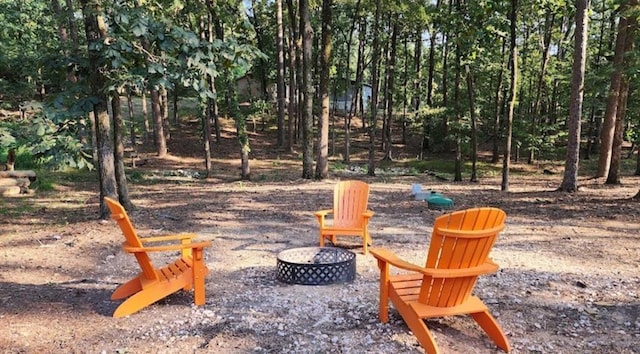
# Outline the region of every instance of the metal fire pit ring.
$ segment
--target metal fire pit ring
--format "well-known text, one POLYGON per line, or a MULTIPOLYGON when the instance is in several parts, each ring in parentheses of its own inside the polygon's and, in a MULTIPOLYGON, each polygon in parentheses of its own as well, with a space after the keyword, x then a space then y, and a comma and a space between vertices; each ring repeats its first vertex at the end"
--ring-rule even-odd
POLYGON ((344 249, 333 247, 306 247, 302 248, 295 248, 282 251, 277 255, 277 277, 280 281, 291 284, 314 285, 325 285, 349 282, 354 281, 356 270, 356 255, 352 252, 344 249))

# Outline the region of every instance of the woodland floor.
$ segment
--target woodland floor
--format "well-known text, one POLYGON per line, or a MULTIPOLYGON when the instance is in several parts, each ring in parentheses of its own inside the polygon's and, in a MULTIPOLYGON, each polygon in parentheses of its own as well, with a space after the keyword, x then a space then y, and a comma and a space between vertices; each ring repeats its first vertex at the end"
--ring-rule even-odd
MULTIPOLYGON (((356 239, 340 238, 338 245, 356 252, 357 276, 353 283, 324 286, 287 285, 275 279, 276 254, 285 249, 317 245, 317 226, 312 211, 330 207, 333 184, 340 179, 362 179, 371 184, 370 208, 376 213, 370 223, 374 246, 389 248, 412 262, 423 264, 433 221, 442 212, 428 209, 426 203, 413 200, 410 187, 415 182, 455 199, 455 209, 479 206, 496 206, 508 212, 507 226, 491 253, 501 269, 497 274, 481 277, 475 293, 485 301, 506 332, 515 353, 640 353, 640 203, 631 199, 640 187, 639 177, 624 176, 622 186, 604 186, 600 181, 583 178, 578 194, 556 193, 562 174, 542 174, 543 166, 514 165, 509 192, 500 192, 500 176, 482 176, 479 183, 441 181, 426 174, 406 175, 380 171, 375 178, 360 172, 333 171, 327 181, 302 180, 299 154, 273 153, 272 134, 252 133, 252 182, 240 182, 237 146, 230 132, 225 132, 224 141, 215 146, 214 176, 205 180, 194 172, 202 171, 199 139, 174 132, 169 157, 161 160, 143 152, 128 187, 136 209, 130 215, 141 236, 192 231, 215 245, 205 253, 208 269, 206 305, 194 308, 190 293, 177 293, 129 317, 115 319, 110 316, 119 303, 108 300, 116 286, 139 272, 133 258, 121 251, 122 235, 113 221, 99 222, 96 180, 61 180, 53 191, 0 199, 0 353, 418 353, 422 350, 394 308, 389 323, 381 324, 377 318, 379 272, 373 257, 363 255, 356 239)), ((500 353, 468 316, 427 321, 443 353, 500 353)), ((416 157, 400 145, 394 147, 398 158, 416 157)), ((365 166, 362 155, 354 154, 354 165, 365 166)), ((167 259, 161 256, 153 260, 159 264, 167 259)), ((195 121, 182 127, 198 127, 195 121)))

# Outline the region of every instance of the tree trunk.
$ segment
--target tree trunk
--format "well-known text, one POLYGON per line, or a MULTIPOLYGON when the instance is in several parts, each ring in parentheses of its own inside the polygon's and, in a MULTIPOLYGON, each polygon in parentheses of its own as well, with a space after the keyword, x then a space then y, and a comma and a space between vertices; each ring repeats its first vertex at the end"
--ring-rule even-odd
POLYGON ((502 94, 503 86, 503 79, 505 67, 505 60, 506 40, 503 38, 501 53, 501 62, 496 82, 496 89, 494 99, 494 112, 492 146, 492 156, 491 163, 497 163, 499 160, 499 152, 500 130, 501 107, 503 104, 502 94))
POLYGON ((277 144, 279 148, 284 148, 285 138, 285 129, 284 125, 285 117, 285 103, 286 98, 285 79, 284 48, 284 37, 282 5, 282 0, 276 0, 276 13, 277 35, 276 43, 277 61, 277 71, 276 75, 277 83, 277 129, 278 133, 277 140, 277 144))
POLYGON ((510 90, 510 97, 508 115, 506 129, 505 146, 502 175, 501 190, 504 191, 509 191, 509 172, 511 153, 511 146, 513 127, 513 123, 514 109, 517 97, 517 63, 518 59, 516 41, 517 17, 517 0, 511 0, 510 25, 510 51, 511 55, 510 90))
POLYGON ((461 130, 462 114, 460 104, 461 66, 461 49, 456 37, 455 52, 455 68, 454 91, 454 103, 453 101, 454 108, 455 126, 452 132, 454 134, 455 142, 455 153, 454 176, 454 181, 458 182, 462 182, 462 162, 461 139, 461 130))
POLYGON ((581 128, 581 122, 584 88, 584 80, 586 65, 586 54, 588 34, 588 12, 590 0, 577 0, 575 20, 576 24, 574 52, 574 60, 572 70, 572 83, 568 127, 569 131, 568 136, 567 151, 564 175, 560 190, 567 192, 576 192, 578 187, 577 182, 579 166, 579 160, 581 128))
MULTIPOLYGON (((620 86, 622 78, 622 74, 624 58, 625 45, 628 23, 628 18, 623 15, 619 20, 615 48, 613 63, 614 69, 611 78, 609 93, 602 127, 600 135, 600 147, 597 173, 596 178, 604 177, 608 175, 612 156, 612 150, 615 128, 616 118, 620 93, 620 86)), ((624 13, 627 6, 622 4, 620 12, 624 13)))
POLYGON ((143 88, 141 96, 141 104, 143 119, 145 131, 145 139, 143 140, 147 141, 148 140, 148 136, 151 131, 151 129, 148 117, 148 112, 146 91, 143 88))
MULTIPOLYGON (((635 32, 637 25, 637 21, 635 17, 631 16, 627 20, 627 27, 625 33, 625 40, 622 63, 620 69, 622 73, 620 79, 619 94, 616 113, 614 132, 611 150, 611 156, 609 169, 607 177, 606 184, 620 184, 620 172, 622 153, 622 146, 624 137, 625 119, 627 108, 627 100, 629 92, 629 79, 626 71, 630 65, 627 55, 633 48, 635 37, 635 32)), ((635 8, 638 4, 638 0, 632 0, 628 2, 629 9, 635 8)), ((628 14, 623 12, 623 16, 628 14)))
MULTIPOLYGON (((134 109, 131 92, 131 88, 127 88, 127 98, 128 118, 130 121, 130 137, 132 148, 135 155, 137 142, 136 137, 136 129, 135 122, 134 109)), ((136 166, 131 166, 134 167, 136 166)))
POLYGON ((235 120, 237 137, 240 146, 241 158, 241 180, 251 180, 251 174, 249 161, 250 143, 246 127, 246 118, 239 108, 236 87, 232 82, 232 78, 227 78, 226 87, 229 88, 227 92, 230 112, 235 120))
POLYGON ((165 136, 164 131, 163 121, 163 117, 160 100, 160 91, 157 89, 151 89, 151 95, 152 105, 153 121, 154 143, 158 157, 165 157, 167 153, 167 148, 165 136))
POLYGON ((302 90, 304 98, 302 115, 303 133, 303 169, 302 178, 309 179, 313 178, 313 88, 312 73, 313 59, 312 54, 313 34, 310 21, 309 6, 308 0, 299 0, 300 20, 300 30, 303 34, 303 55, 302 66, 303 70, 302 81, 302 90))
POLYGON ((318 130, 319 133, 317 151, 318 149, 315 177, 317 179, 325 179, 328 175, 328 143, 329 133, 328 129, 329 121, 329 89, 330 77, 331 55, 332 48, 331 44, 332 38, 332 12, 333 0, 323 0, 322 5, 322 31, 321 38, 322 44, 320 59, 321 70, 320 79, 319 93, 321 101, 321 115, 318 130))
MULTIPOLYGON (((357 110, 357 105, 358 103, 357 98, 361 89, 361 83, 357 82, 358 70, 359 70, 358 66, 356 69, 356 84, 352 86, 351 79, 350 61, 351 55, 352 41, 356 26, 361 24, 362 18, 360 15, 360 0, 357 0, 354 12, 355 12, 356 16, 352 21, 349 32, 346 44, 346 59, 345 94, 349 93, 349 87, 353 87, 353 91, 347 113, 344 118, 344 144, 343 163, 350 163, 350 150, 351 128, 351 124, 353 116, 357 110)), ((356 66, 360 63, 358 60, 356 66)))
POLYGON ((165 140, 170 141, 171 139, 170 130, 169 113, 168 106, 169 108, 168 91, 166 87, 162 87, 160 91, 161 95, 160 97, 161 101, 162 118, 163 124, 163 130, 165 134, 165 140))
POLYGON ((367 174, 370 176, 375 176, 375 136, 377 120, 378 91, 379 87, 380 45, 380 26, 376 25, 380 23, 381 13, 381 0, 377 0, 375 14, 373 34, 372 53, 372 87, 371 110, 371 115, 369 121, 369 140, 368 163, 368 169, 367 174))
POLYGON ((478 182, 477 171, 477 129, 475 107, 474 86, 472 74, 469 65, 465 65, 465 68, 467 76, 467 84, 469 103, 471 122, 471 163, 472 161, 471 171, 470 182, 478 182))
POLYGON ((212 178, 213 164, 211 156, 211 146, 212 148, 211 139, 211 118, 212 111, 210 108, 210 98, 208 98, 203 106, 202 113, 203 137, 203 148, 206 174, 205 178, 212 178))
POLYGON ((133 205, 130 200, 126 178, 124 163, 124 152, 123 137, 124 125, 121 110, 121 102, 119 93, 117 90, 113 92, 113 96, 111 102, 113 118, 114 134, 113 141, 115 149, 114 152, 114 160, 115 176, 120 203, 129 211, 133 209, 133 205))
POLYGON ((615 126, 614 131, 614 135, 612 143, 612 149, 610 166, 605 184, 609 184, 620 185, 620 172, 622 153, 622 149, 624 130, 624 126, 626 111, 628 93, 629 85, 627 77, 624 74, 621 79, 619 100, 617 109, 615 126))
MULTIPOLYGON (((96 142, 98 153, 97 167, 100 189, 100 219, 107 219, 110 214, 108 208, 104 202, 103 197, 108 196, 117 199, 117 186, 115 174, 114 153, 110 136, 110 120, 107 111, 107 98, 103 91, 106 83, 106 79, 99 65, 100 59, 100 54, 94 50, 89 50, 89 81, 92 95, 97 98, 93 108, 95 118, 96 136, 96 142)), ((106 27, 102 15, 102 10, 96 3, 85 0, 81 0, 84 21, 88 47, 92 49, 92 44, 96 42, 101 41, 106 37, 106 27)))
POLYGON ((393 105, 394 103, 393 98, 395 71, 397 47, 397 37, 399 29, 398 18, 396 14, 391 21, 393 21, 391 38, 387 71, 387 85, 385 94, 386 96, 386 107, 387 109, 385 130, 383 136, 385 143, 383 144, 384 148, 384 153, 383 160, 392 161, 392 135, 393 113, 393 105))
POLYGON ((69 24, 69 30, 73 44, 74 44, 74 48, 78 48, 79 44, 78 27, 76 23, 75 14, 72 0, 66 0, 65 2, 67 7, 66 12, 69 24))
POLYGON ((299 39, 299 35, 296 24, 300 22, 296 20, 296 15, 292 0, 286 0, 287 5, 290 25, 289 36, 289 93, 288 118, 288 134, 287 149, 289 152, 293 152, 293 146, 297 141, 296 126, 297 126, 299 102, 298 88, 300 79, 297 62, 299 46, 298 39, 299 39))

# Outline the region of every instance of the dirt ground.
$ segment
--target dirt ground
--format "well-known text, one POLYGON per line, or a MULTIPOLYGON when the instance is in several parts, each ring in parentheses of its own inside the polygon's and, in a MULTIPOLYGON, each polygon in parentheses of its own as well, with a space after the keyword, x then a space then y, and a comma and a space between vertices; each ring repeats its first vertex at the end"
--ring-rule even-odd
MULTIPOLYGON (((512 177, 509 192, 500 192, 500 177, 484 177, 477 183, 439 181, 425 174, 411 176, 382 171, 374 178, 359 172, 333 172, 327 181, 302 180, 298 155, 266 154, 273 149, 257 133, 252 135, 252 182, 237 181, 239 173, 234 144, 228 144, 229 153, 214 161, 214 178, 201 179, 202 162, 197 151, 197 139, 170 143, 171 156, 161 160, 145 154, 136 179, 129 184, 131 198, 136 208, 130 215, 141 236, 183 232, 196 232, 200 239, 213 240, 213 247, 206 251, 207 276, 205 306, 194 307, 191 293, 177 293, 129 317, 115 319, 110 316, 119 304, 108 299, 116 286, 139 272, 135 260, 121 250, 122 235, 113 221, 97 221, 98 202, 96 181, 60 181, 55 191, 0 199, 0 353, 418 353, 422 350, 394 308, 389 323, 381 324, 377 318, 379 273, 373 256, 364 256, 355 238, 338 238, 338 245, 356 253, 357 277, 352 283, 323 286, 288 285, 276 280, 276 254, 285 249, 317 245, 317 226, 312 211, 330 207, 332 186, 339 179, 361 179, 371 184, 370 208, 376 213, 370 224, 374 247, 386 247, 418 265, 424 262, 433 220, 442 213, 411 197, 411 184, 418 183, 454 199, 456 209, 491 205, 507 211, 507 225, 491 254, 500 267, 499 273, 481 278, 474 292, 485 301, 506 332, 515 353, 640 353, 640 202, 629 199, 638 192, 640 177, 623 177, 623 186, 607 187, 593 180, 582 179, 580 192, 573 194, 555 192, 562 174, 546 175, 537 171, 512 177)), ((427 321, 443 353, 500 353, 469 317, 461 316, 427 321)), ((153 261, 160 265, 171 257, 159 254, 153 261)))

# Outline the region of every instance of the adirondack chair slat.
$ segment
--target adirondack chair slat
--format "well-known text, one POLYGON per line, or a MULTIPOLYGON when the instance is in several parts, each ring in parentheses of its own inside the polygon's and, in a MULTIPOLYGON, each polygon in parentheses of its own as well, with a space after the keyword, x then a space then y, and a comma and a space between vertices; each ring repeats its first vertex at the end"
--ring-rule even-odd
POLYGON ((144 238, 139 238, 126 212, 120 203, 105 196, 105 201, 111 212, 111 216, 118 224, 125 238, 123 245, 123 250, 134 255, 141 269, 141 273, 137 276, 118 287, 111 296, 112 300, 126 299, 114 312, 113 317, 123 317, 134 313, 180 290, 187 290, 194 289, 194 301, 197 306, 205 303, 204 281, 208 270, 204 264, 203 249, 211 246, 211 241, 191 242, 195 235, 191 234, 168 235, 164 236, 144 238), (148 254, 150 252, 165 252, 167 251, 180 251, 180 257, 174 261, 161 268, 155 268, 148 254), (157 246, 146 246, 159 242, 174 242, 174 244, 157 246), (176 245, 175 241, 180 241, 176 245))
POLYGON ((484 303, 472 293, 479 275, 493 273, 499 267, 488 257, 499 233, 504 229, 506 214, 502 210, 495 208, 475 208, 439 216, 435 222, 424 268, 405 262, 388 250, 375 248, 370 250, 377 261, 380 271, 380 294, 379 317, 382 322, 388 322, 389 301, 393 304, 426 352, 435 353, 440 352, 434 340, 423 319, 429 318, 465 314, 470 315, 502 351, 510 352, 510 346, 503 331, 484 303), (406 271, 398 275, 389 275, 391 266, 406 271))
POLYGON ((336 184, 334 188, 332 209, 321 210, 314 212, 319 224, 319 239, 320 247, 324 247, 326 239, 328 240, 335 246, 337 242, 337 236, 357 236, 362 238, 364 255, 368 253, 368 246, 371 242, 371 238, 368 230, 368 223, 374 213, 368 209, 369 186, 367 183, 359 181, 341 181, 336 184))

